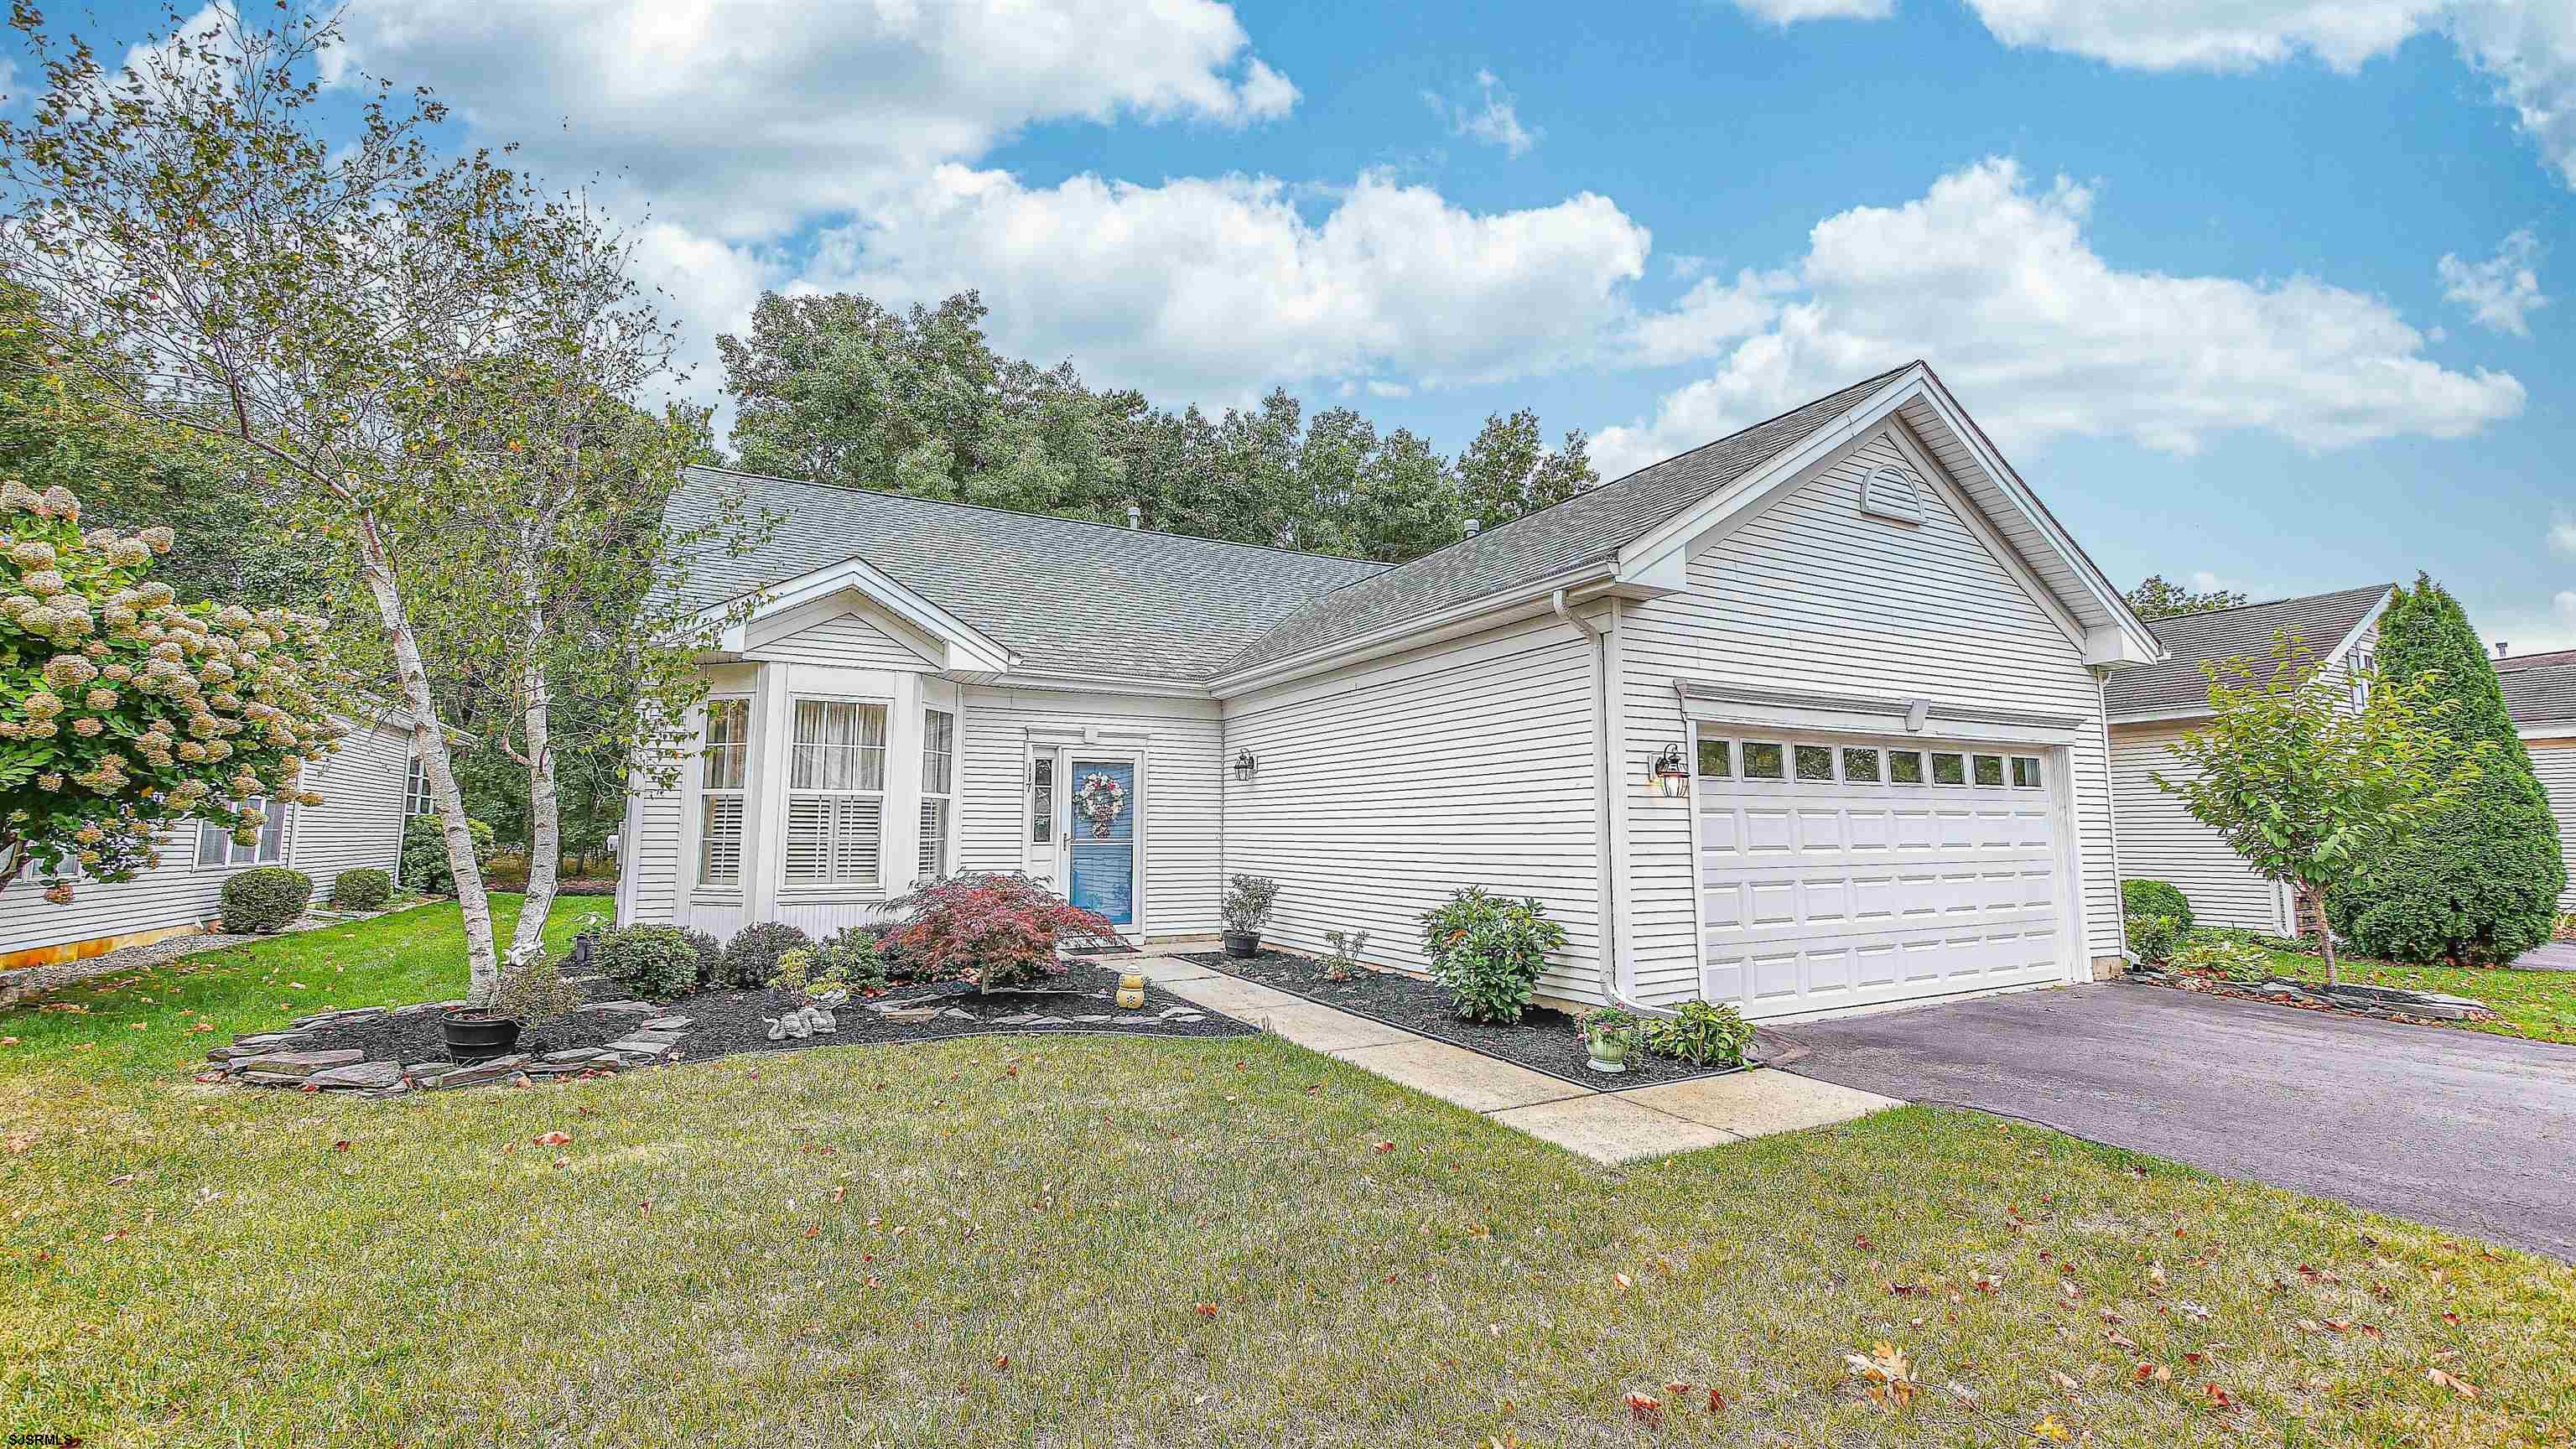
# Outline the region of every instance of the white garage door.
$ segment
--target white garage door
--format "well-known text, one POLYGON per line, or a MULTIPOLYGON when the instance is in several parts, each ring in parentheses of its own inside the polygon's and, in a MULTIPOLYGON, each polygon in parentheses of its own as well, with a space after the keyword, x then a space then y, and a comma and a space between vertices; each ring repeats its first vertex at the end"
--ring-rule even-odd
POLYGON ((1709 1000, 1737 1002, 1748 1017, 1770 1017, 2068 979, 2060 941, 2061 870, 2047 758, 2041 750, 1967 744, 1877 744, 1777 735, 1726 735, 1701 727, 1696 785, 1702 858, 1703 988, 1709 1000))

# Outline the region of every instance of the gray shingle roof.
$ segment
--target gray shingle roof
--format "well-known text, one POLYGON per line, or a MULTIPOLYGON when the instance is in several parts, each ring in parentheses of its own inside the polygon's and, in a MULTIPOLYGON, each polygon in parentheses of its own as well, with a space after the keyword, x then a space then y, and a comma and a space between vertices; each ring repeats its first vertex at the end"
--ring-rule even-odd
POLYGON ((734 558, 707 551, 693 565, 682 603, 702 608, 853 558, 861 559, 1019 654, 1032 672, 1109 674, 1179 682, 1197 682, 1293 611, 1333 589, 1384 571, 1387 565, 704 468, 686 468, 665 512, 675 528, 690 528, 717 515, 723 493, 737 490, 747 511, 778 520, 759 548, 734 558))
POLYGON ((2500 674, 2523 670, 2552 667, 2576 663, 2576 650, 2561 650, 2520 656, 2510 656, 2495 660, 2495 667, 2500 674))
POLYGON ((2529 666, 2500 672, 2499 679, 2511 719, 2518 728, 2545 725, 2576 725, 2576 662, 2529 666))
POLYGON ((2150 628, 2172 656, 2162 664, 2113 671, 2105 692, 2111 719, 2206 709, 2209 683, 2201 664, 2239 658, 2249 661, 2257 678, 2268 678, 2276 634, 2287 630, 2320 657, 2333 649, 2360 624, 2392 589, 2383 585, 2253 604, 2230 609, 2148 621, 2150 628))
POLYGON ((1629 543, 1823 429, 1909 367, 1908 363, 1687 453, 1677 456, 1334 592, 1317 605, 1291 615, 1227 664, 1227 674, 1353 639, 1610 558, 1629 543))

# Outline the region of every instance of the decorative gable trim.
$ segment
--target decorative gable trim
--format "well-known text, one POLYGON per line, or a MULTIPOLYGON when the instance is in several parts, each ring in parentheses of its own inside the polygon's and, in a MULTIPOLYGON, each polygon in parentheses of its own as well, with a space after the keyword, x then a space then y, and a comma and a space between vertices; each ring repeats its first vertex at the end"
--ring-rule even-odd
POLYGON ((945 646, 948 658, 934 662, 948 670, 1006 672, 1018 662, 1017 656, 996 640, 969 625, 934 602, 859 559, 852 557, 758 591, 747 611, 739 598, 701 611, 701 623, 723 625, 715 647, 719 653, 738 655, 745 651, 750 625, 849 591, 857 593, 927 638, 945 646))
POLYGON ((1860 504, 1862 512, 1881 518, 1912 524, 1925 522, 1925 512, 1917 480, 1909 470, 1894 466, 1883 466, 1872 471, 1864 480, 1860 504))

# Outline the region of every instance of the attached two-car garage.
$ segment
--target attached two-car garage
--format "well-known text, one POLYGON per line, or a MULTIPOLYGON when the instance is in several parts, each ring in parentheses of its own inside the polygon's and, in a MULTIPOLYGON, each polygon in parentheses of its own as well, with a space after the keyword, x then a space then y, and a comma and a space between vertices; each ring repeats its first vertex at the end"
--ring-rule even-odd
POLYGON ((2051 788, 2055 749, 2030 746, 1701 730, 1696 737, 1695 789, 1704 985, 1708 1000, 1739 1002, 1748 1017, 1777 1017, 2069 980, 2067 853, 2062 848, 2059 793, 2051 788))

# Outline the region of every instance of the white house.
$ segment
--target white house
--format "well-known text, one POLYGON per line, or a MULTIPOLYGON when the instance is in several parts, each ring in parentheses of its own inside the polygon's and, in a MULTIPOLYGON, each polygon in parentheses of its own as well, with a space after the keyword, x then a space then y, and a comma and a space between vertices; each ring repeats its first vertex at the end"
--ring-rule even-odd
POLYGON ((2379 618, 2394 596, 2394 586, 2383 584, 2151 621, 2149 625, 2169 655, 2164 663, 2115 675, 2107 690, 2121 871, 2125 878, 2164 880, 2183 890, 2197 923, 2291 934, 2294 918, 2289 890, 2259 876, 2211 830, 2188 815, 2178 798, 2158 788, 2151 777, 2189 778, 2169 748, 2182 733, 2210 716, 2208 666, 2242 659, 2257 678, 2269 678, 2276 639, 2285 632, 2305 645, 2317 669, 2337 673, 2372 662, 2379 618))
POLYGON ((1699 996, 1771 1017, 2091 978, 2122 951, 2103 685, 2116 671, 2162 657, 2152 634, 1919 361, 1412 562, 1394 567, 693 468, 671 503, 683 524, 729 493, 782 518, 766 545, 708 571, 688 603, 757 602, 704 662, 713 690, 676 790, 638 775, 622 842, 621 921, 674 921, 724 935, 751 921, 785 920, 817 933, 870 918, 915 879, 963 868, 1032 871, 1142 939, 1211 934, 1229 874, 1267 874, 1285 886, 1269 938, 1310 950, 1333 928, 1366 928, 1377 963, 1419 969, 1418 916, 1461 884, 1541 898, 1570 936, 1541 989, 1557 999, 1664 1007, 1699 996))
POLYGON ((317 898, 326 897, 338 874, 358 867, 395 868, 404 816, 427 811, 407 729, 389 721, 355 726, 336 751, 305 772, 303 783, 323 797, 323 804, 267 810, 268 822, 256 846, 240 846, 214 825, 183 827, 161 841, 162 862, 124 883, 78 883, 71 905, 57 905, 43 899, 44 881, 25 876, 0 893, 0 970, 60 963, 204 929, 220 915, 220 892, 230 875, 257 865, 286 865, 312 877, 317 898))
POLYGON ((2549 797, 2571 873, 2571 886, 2558 900, 2561 912, 2576 911, 2576 650, 2553 654, 2499 659, 2496 664, 2508 712, 2528 752, 2536 776, 2549 797))

